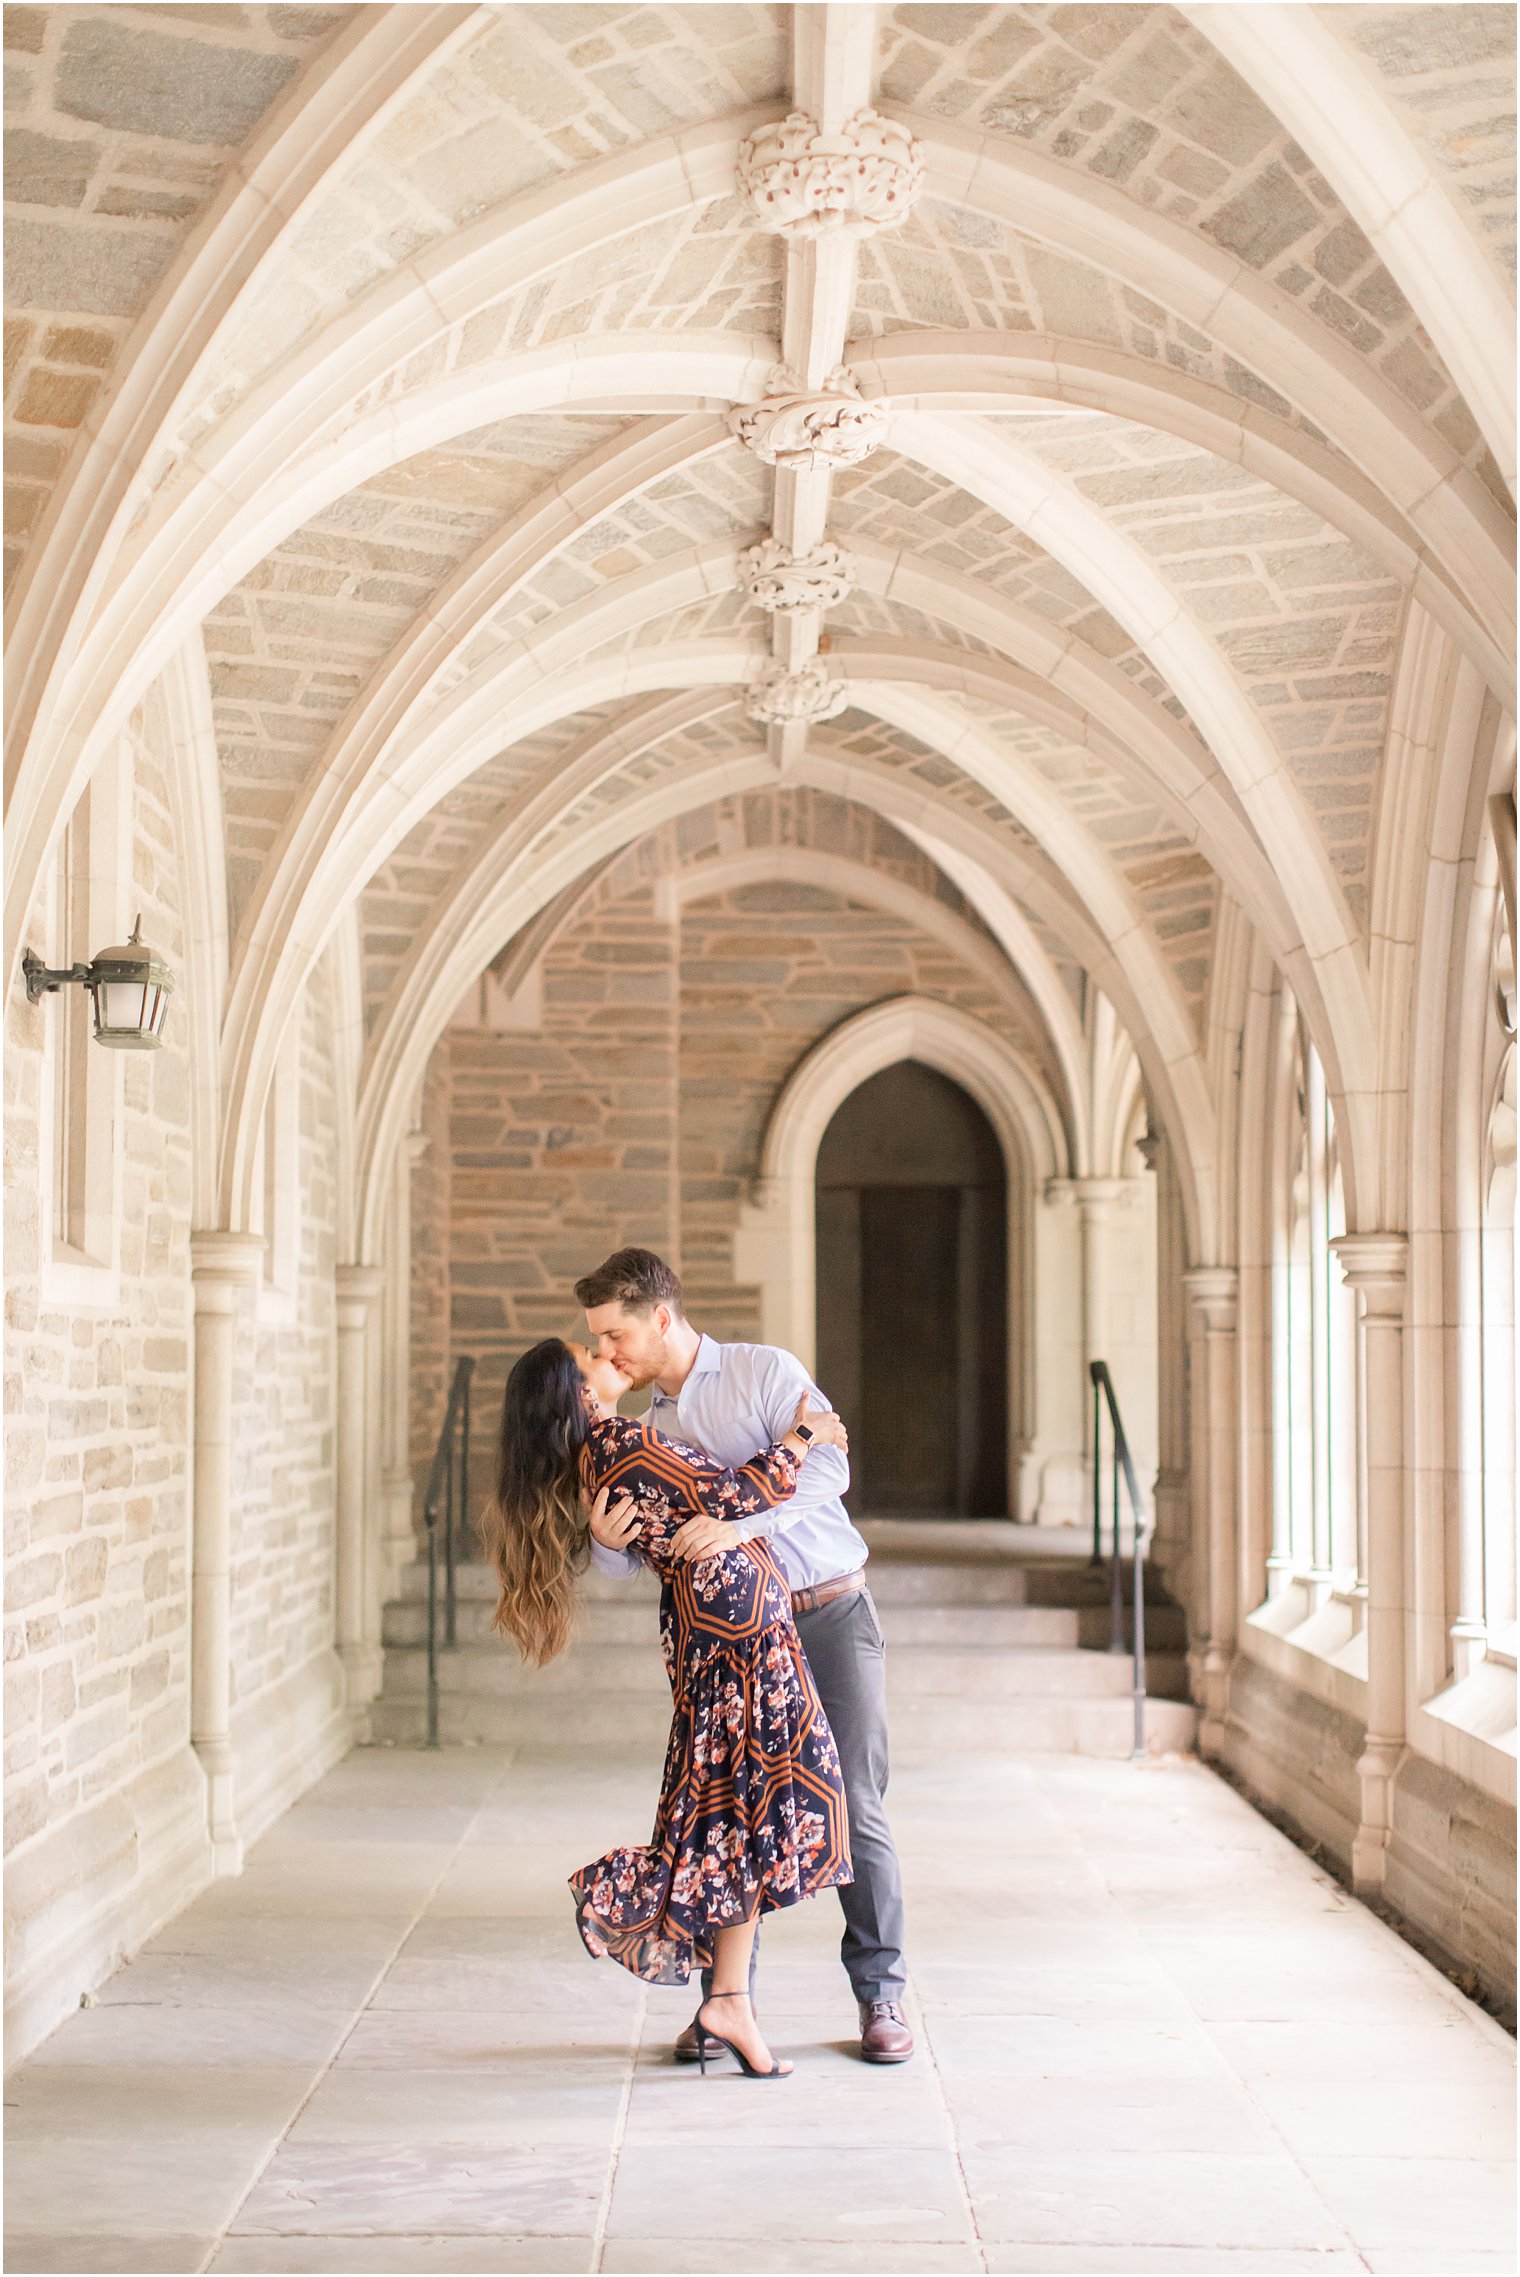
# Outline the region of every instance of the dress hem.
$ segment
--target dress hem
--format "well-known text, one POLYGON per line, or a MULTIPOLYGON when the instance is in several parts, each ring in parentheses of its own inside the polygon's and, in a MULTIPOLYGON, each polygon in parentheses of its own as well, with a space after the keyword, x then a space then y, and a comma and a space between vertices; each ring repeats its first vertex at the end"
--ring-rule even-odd
POLYGON ((709 1938, 705 1945, 699 1931, 688 1936, 656 1918, 646 1923, 615 1928, 594 1912, 589 1892, 579 1887, 576 1876, 568 1881, 575 1907, 577 1929, 590 1957, 611 1959, 644 1982, 669 1987, 686 1986, 692 1975, 712 1966, 711 1934, 774 1911, 787 1910, 829 1889, 846 1887, 855 1879, 851 1871, 778 1896, 771 1889, 760 1890, 754 1912, 734 1921, 705 1924, 709 1938), (637 1966, 649 1944, 686 1946, 686 1954, 670 1953, 657 1971, 637 1966), (588 1934, 588 1916, 595 1925, 594 1933, 588 1934))

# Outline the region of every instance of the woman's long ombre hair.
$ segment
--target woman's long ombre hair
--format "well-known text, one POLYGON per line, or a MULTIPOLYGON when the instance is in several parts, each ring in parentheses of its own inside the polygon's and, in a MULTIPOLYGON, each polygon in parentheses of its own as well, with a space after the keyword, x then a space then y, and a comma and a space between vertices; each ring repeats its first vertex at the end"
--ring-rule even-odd
POLYGON ((590 1530, 580 1502, 579 1456, 589 1434, 582 1376, 569 1346, 553 1337, 536 1344, 518 1360, 507 1380, 502 1414, 496 1495, 483 1512, 481 1528, 484 1549, 497 1571, 501 1594, 492 1625, 512 1637, 526 1659, 541 1667, 563 1652, 570 1636, 576 1579, 589 1562, 590 1530))

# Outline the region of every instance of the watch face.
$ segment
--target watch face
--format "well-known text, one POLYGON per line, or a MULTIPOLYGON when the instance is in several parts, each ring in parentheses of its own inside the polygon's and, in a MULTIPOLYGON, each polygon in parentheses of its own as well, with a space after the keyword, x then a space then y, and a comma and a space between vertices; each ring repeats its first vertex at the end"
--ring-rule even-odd
POLYGON ((806 1442, 811 1443, 815 1435, 814 1431, 805 1424, 800 1424, 795 1427, 797 1435, 806 1442))

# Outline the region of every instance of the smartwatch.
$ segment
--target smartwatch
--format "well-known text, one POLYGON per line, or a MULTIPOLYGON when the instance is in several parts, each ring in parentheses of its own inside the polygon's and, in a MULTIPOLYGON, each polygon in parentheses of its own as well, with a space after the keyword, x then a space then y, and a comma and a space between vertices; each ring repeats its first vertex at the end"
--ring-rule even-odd
POLYGON ((794 1434, 803 1440, 805 1444, 811 1444, 816 1436, 815 1432, 805 1422, 793 1425, 794 1434))

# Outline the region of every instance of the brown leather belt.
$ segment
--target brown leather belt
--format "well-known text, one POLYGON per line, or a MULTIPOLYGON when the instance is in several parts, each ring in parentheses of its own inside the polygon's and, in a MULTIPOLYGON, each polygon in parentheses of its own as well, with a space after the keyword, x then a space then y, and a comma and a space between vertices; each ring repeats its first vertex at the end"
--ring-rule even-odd
POLYGON ((832 1578, 822 1583, 792 1593, 792 1607, 794 1614, 811 1612, 836 1599, 862 1590, 867 1583, 864 1569, 832 1578))

